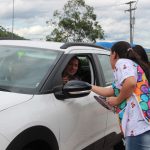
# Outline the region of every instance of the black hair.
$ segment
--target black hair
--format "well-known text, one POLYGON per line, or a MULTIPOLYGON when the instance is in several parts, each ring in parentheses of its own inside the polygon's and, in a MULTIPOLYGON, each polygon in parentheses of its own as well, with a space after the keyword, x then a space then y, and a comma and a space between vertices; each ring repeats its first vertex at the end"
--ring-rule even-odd
POLYGON ((114 51, 118 56, 120 58, 124 58, 129 59, 135 62, 139 65, 140 65, 143 70, 144 71, 150 85, 150 70, 148 64, 144 62, 139 54, 134 51, 129 43, 125 41, 118 41, 120 42, 116 42, 112 47, 111 50, 112 54, 114 51))
POLYGON ((144 61, 145 63, 149 63, 148 57, 146 52, 144 48, 140 45, 135 45, 135 46, 131 48, 139 55, 143 62, 144 61))

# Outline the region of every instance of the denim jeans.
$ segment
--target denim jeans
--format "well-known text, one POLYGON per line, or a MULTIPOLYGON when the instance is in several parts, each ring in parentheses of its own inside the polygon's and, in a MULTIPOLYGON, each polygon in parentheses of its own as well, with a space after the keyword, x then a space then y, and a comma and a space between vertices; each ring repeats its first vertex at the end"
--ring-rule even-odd
POLYGON ((150 150, 150 131, 148 131, 144 133, 137 136, 129 136, 125 138, 125 144, 126 150, 150 150))

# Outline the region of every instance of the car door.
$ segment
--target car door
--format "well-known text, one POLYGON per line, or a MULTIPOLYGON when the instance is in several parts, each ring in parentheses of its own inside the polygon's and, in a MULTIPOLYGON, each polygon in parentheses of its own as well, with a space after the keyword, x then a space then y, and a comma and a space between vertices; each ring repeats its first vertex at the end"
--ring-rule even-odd
MULTIPOLYGON (((98 104, 94 98, 94 94, 92 91, 88 96, 77 98, 71 98, 60 100, 56 98, 55 103, 60 114, 59 116, 60 134, 60 145, 62 150, 77 150, 82 149, 99 139, 103 138, 106 127, 106 120, 107 114, 105 109, 98 104)), ((84 65, 86 61, 88 62, 87 66, 81 66, 86 70, 82 70, 81 75, 85 76, 84 77, 84 80, 87 81, 87 79, 90 75, 90 81, 91 81, 93 85, 94 83, 97 79, 96 80, 97 77, 93 74, 96 74, 95 65, 94 59, 92 54, 88 54, 80 53, 76 50, 74 54, 73 52, 73 55, 77 55, 80 59, 82 59, 84 63, 83 62, 84 65), (89 70, 86 69, 88 68, 89 70), (90 73, 89 75, 87 74, 90 73)), ((72 54, 67 54, 67 56, 64 61, 69 61, 67 57, 70 57, 72 54)))
MULTIPOLYGON (((97 54, 98 61, 100 64, 100 68, 103 74, 105 85, 107 87, 111 86, 111 85, 114 80, 113 71, 111 67, 109 55, 107 54, 97 54)), ((108 135, 113 132, 120 133, 119 123, 118 122, 118 118, 117 114, 115 114, 112 112, 108 110, 107 113, 107 128, 105 132, 105 135, 108 135)))

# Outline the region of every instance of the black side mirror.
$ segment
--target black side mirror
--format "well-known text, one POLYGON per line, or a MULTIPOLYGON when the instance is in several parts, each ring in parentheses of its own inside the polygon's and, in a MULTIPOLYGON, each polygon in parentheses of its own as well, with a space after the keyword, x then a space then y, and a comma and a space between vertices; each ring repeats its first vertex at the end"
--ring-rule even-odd
POLYGON ((90 93, 91 89, 91 85, 87 82, 76 80, 73 80, 69 81, 65 84, 63 88, 63 92, 64 94, 70 96, 68 97, 75 98, 85 96, 86 96, 90 93))

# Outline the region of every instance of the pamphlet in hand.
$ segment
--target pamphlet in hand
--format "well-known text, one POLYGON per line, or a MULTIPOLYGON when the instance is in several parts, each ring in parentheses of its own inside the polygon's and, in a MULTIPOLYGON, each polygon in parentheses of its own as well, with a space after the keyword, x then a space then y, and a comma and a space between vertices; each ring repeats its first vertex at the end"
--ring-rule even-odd
POLYGON ((115 107, 112 106, 107 103, 106 99, 107 98, 100 95, 98 96, 94 96, 94 97, 98 103, 99 103, 104 107, 109 110, 113 111, 115 114, 115 107))

